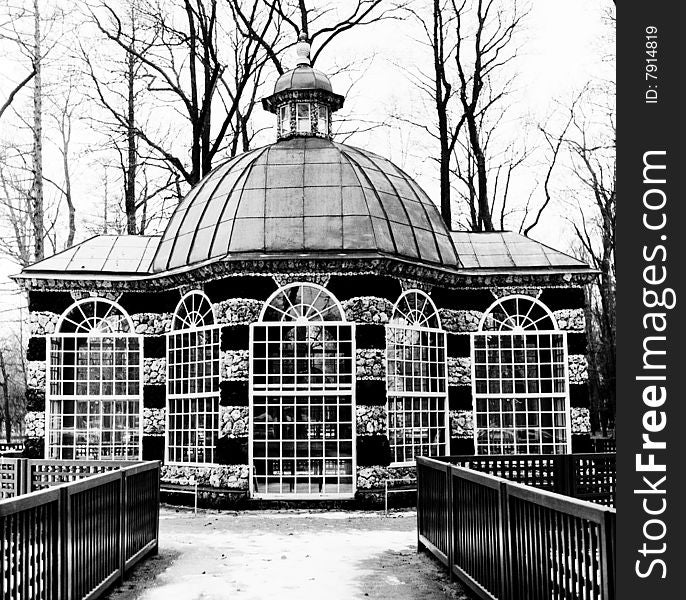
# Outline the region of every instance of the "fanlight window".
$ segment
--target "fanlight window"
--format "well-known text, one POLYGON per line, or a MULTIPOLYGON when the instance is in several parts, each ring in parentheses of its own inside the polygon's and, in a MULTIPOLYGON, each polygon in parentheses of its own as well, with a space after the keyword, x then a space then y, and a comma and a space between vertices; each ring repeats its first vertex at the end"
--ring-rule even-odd
POLYGON ((171 463, 204 464, 215 462, 215 450, 219 431, 220 327, 215 324, 213 308, 207 297, 202 292, 190 292, 183 297, 177 306, 172 323, 172 330, 167 336, 167 461, 171 463))
POLYGON ((79 301, 67 309, 58 322, 55 334, 48 337, 47 426, 47 439, 46 456, 55 459, 108 459, 129 460, 140 459, 142 391, 142 336, 135 334, 131 319, 119 305, 106 299, 92 298, 79 301))
POLYGON ((416 456, 444 454, 448 452, 446 334, 441 328, 440 318, 434 304, 426 294, 418 290, 404 292, 395 305, 390 323, 386 327, 387 390, 388 406, 388 429, 393 463, 412 463, 416 456))
POLYGON ((566 333, 559 331, 554 317, 547 307, 535 298, 521 295, 514 295, 497 300, 485 313, 479 325, 479 332, 472 334, 472 386, 475 420, 475 447, 478 454, 558 454, 570 451, 569 394, 568 390, 566 333))
POLYGON ((283 287, 266 301, 259 323, 251 325, 251 455, 252 477, 251 494, 261 497, 351 497, 355 492, 354 437, 354 404, 353 400, 355 357, 353 325, 346 322, 341 305, 326 289, 313 284, 297 283, 283 287))

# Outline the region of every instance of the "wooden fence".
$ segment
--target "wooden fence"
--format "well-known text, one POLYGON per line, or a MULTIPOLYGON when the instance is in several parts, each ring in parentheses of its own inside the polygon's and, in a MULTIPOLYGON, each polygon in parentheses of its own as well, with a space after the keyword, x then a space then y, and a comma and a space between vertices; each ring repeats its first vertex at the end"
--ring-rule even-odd
POLYGON ((64 484, 55 474, 51 483, 40 482, 28 474, 35 472, 44 472, 49 461, 31 461, 16 459, 14 475, 15 489, 28 492, 0 502, 0 584, 4 600, 76 600, 98 598, 145 556, 157 551, 158 542, 160 465, 157 461, 133 464, 100 463, 104 472, 92 474, 95 464, 81 465, 81 477, 76 477, 75 472, 61 471, 55 462, 53 472, 63 472, 64 484))
POLYGON ((549 600, 554 599, 615 600, 614 545, 615 509, 567 497, 438 460, 420 457, 417 461, 418 496, 418 547, 429 551, 448 567, 451 576, 458 576, 479 598, 505 600, 549 600))
POLYGON ((589 454, 539 455, 468 455, 436 457, 438 460, 480 472, 504 478, 511 481, 554 492, 575 498, 609 506, 615 506, 616 498, 616 455, 612 453, 587 453, 589 454))

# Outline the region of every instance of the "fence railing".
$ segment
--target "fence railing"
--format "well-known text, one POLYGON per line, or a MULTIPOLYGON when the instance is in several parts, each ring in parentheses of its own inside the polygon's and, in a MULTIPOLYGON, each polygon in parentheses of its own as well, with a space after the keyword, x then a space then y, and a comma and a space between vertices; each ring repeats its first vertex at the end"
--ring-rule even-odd
POLYGON ((467 455, 436 457, 438 460, 480 472, 504 478, 511 481, 608 506, 615 506, 616 458, 615 453, 587 453, 589 454, 531 455, 467 455))
MULTIPOLYGON (((83 470, 80 480, 63 483, 55 481, 43 489, 0 501, 0 584, 3 599, 14 600, 44 599, 75 600, 99 598, 114 582, 122 579, 128 570, 149 553, 156 552, 158 543, 160 464, 155 461, 131 465, 111 466, 107 472, 90 474, 83 470)), ((15 481, 19 481, 19 489, 31 489, 30 467, 26 459, 18 459, 15 471, 15 481)))
POLYGON ((567 497, 445 462, 441 459, 417 457, 418 499, 418 546, 429 551, 448 567, 450 574, 459 577, 479 598, 505 600, 541 600, 560 599, 615 600, 614 547, 615 509, 567 497))

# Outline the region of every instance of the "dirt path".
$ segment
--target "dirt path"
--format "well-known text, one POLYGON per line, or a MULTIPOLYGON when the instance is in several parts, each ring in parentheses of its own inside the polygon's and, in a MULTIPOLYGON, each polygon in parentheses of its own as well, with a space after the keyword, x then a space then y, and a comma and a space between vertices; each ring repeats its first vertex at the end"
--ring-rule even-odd
POLYGON ((444 570, 428 556, 416 552, 416 516, 415 512, 393 513, 387 517, 383 513, 369 512, 265 511, 226 512, 200 511, 197 517, 184 509, 162 508, 160 527, 160 553, 137 568, 123 586, 109 595, 109 600, 302 600, 312 598, 327 600, 379 599, 410 600, 450 598, 457 600, 466 598, 457 584, 449 584, 444 570))

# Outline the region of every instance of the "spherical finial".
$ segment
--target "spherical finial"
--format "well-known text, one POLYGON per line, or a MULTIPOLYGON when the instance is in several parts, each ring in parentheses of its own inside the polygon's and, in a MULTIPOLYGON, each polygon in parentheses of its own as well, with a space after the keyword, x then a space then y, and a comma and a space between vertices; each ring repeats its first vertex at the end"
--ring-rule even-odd
POLYGON ((310 45, 308 41, 306 33, 302 32, 299 36, 296 46, 297 66, 310 66, 310 45))

